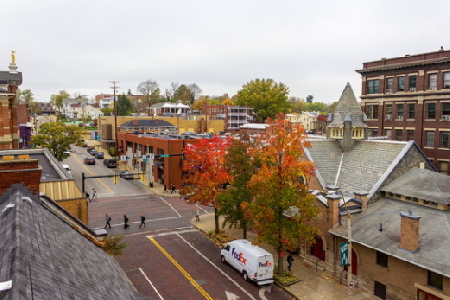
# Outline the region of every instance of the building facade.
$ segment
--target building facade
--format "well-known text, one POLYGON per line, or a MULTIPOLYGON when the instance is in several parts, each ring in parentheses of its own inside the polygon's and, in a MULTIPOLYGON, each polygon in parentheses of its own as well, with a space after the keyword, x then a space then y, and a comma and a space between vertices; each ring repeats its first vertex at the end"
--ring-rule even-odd
POLYGON ((253 122, 253 108, 245 106, 237 106, 215 105, 207 105, 203 103, 202 113, 207 115, 209 120, 224 120, 224 126, 225 130, 231 133, 239 133, 241 126, 253 122))
POLYGON ((401 141, 414 140, 442 174, 449 174, 450 145, 450 51, 442 50, 434 52, 386 59, 363 63, 363 68, 357 71, 362 77, 361 108, 367 114, 368 136, 386 136, 390 139, 401 141))

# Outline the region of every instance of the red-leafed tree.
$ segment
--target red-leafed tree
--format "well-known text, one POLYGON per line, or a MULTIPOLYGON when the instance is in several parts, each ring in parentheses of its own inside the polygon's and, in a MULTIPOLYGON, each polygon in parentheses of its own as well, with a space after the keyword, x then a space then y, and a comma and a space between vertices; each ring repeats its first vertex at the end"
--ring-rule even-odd
POLYGON ((250 148, 253 157, 259 159, 262 165, 249 182, 248 187, 252 196, 252 202, 244 202, 242 206, 248 219, 253 222, 253 227, 257 233, 256 244, 264 242, 274 247, 278 252, 278 273, 283 275, 283 259, 281 255, 285 250, 294 249, 298 240, 306 244, 312 242, 317 233, 317 229, 308 225, 308 220, 318 214, 318 206, 313 206, 315 198, 308 193, 308 188, 303 179, 308 176, 312 176, 315 168, 314 164, 300 160, 304 147, 310 147, 310 143, 305 140, 304 128, 296 125, 290 126, 281 113, 277 121, 267 120, 267 124, 272 126, 273 134, 261 136, 257 141, 258 146, 250 148), (299 209, 297 214, 291 213, 299 209))
POLYGON ((225 189, 227 184, 231 182, 232 178, 227 171, 224 164, 224 159, 229 140, 223 140, 217 135, 210 139, 203 139, 194 146, 189 146, 184 149, 182 188, 180 190, 180 194, 187 200, 189 204, 197 204, 208 205, 213 202, 215 209, 215 233, 219 234, 219 217, 217 212, 219 204, 217 196, 225 189))

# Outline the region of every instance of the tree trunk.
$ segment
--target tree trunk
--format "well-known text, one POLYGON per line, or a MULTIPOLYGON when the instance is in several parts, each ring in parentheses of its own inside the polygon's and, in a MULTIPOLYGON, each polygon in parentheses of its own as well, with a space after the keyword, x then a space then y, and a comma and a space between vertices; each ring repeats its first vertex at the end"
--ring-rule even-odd
POLYGON ((217 213, 217 208, 215 208, 215 233, 218 234, 220 233, 219 220, 219 215, 217 213))
POLYGON ((247 230, 245 227, 243 230, 243 239, 247 239, 247 230))
POLYGON ((281 274, 279 275, 284 276, 283 263, 283 259, 280 254, 281 253, 281 249, 277 249, 278 251, 278 274, 281 274))

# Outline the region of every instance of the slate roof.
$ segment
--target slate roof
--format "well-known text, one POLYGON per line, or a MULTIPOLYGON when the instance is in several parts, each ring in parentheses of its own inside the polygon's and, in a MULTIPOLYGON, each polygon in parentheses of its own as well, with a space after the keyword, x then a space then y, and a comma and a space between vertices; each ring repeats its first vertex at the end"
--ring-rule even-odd
POLYGON ((409 197, 414 197, 442 204, 450 204, 450 176, 414 167, 392 182, 381 189, 381 191, 385 191, 409 197), (419 181, 421 185, 417 185, 419 181))
MULTIPOLYGON (((380 200, 369 206, 369 208, 360 214, 352 217, 352 241, 395 257, 399 259, 443 275, 450 278, 450 242, 450 211, 439 210, 398 200, 387 198, 381 198, 380 200), (419 251, 413 254, 400 248, 400 227, 401 221, 400 212, 406 212, 411 209, 414 216, 420 216, 419 239, 419 251), (383 231, 378 231, 382 222, 383 231)), ((330 230, 330 234, 347 238, 347 223, 345 222, 340 225, 330 230)))
POLYGON ((305 153, 308 159, 314 161, 317 168, 316 175, 323 188, 326 184, 339 186, 342 191, 350 194, 354 191, 370 191, 369 200, 374 192, 385 178, 415 142, 403 142, 382 140, 360 141, 355 141, 355 145, 347 153, 343 153, 338 141, 332 140, 310 140, 311 148, 305 149, 305 153))
POLYGON ((0 282, 12 280, 12 288, 3 292, 2 299, 109 299, 150 299, 135 292, 111 257, 61 219, 41 205, 40 199, 34 195, 23 185, 13 185, 0 199, 0 282))
POLYGON ((361 110, 360 104, 357 101, 353 91, 349 83, 348 82, 334 110, 331 117, 329 118, 333 120, 326 127, 334 127, 334 128, 343 126, 344 119, 348 113, 354 127, 368 127, 363 121, 365 114, 361 110))
POLYGON ((127 127, 129 128, 138 127, 177 127, 164 120, 138 120, 138 125, 133 125, 134 120, 130 120, 123 124, 118 127, 127 127))
POLYGON ((9 81, 20 82, 21 84, 22 80, 22 72, 18 72, 17 74, 11 73, 8 71, 0 71, 0 80, 4 81, 4 80, 9 81))

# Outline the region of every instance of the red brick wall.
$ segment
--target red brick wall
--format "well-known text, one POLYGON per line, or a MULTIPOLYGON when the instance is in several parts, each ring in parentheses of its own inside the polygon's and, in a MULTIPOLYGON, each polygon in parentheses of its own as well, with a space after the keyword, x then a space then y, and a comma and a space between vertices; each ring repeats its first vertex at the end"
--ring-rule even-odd
POLYGON ((19 123, 21 124, 25 124, 30 121, 29 120, 28 109, 28 105, 23 103, 17 105, 17 118, 19 123))
POLYGON ((32 191, 37 194, 39 194, 39 185, 42 173, 42 169, 38 169, 38 160, 14 160, 10 161, 1 161, 0 164, 0 182, 0 194, 4 193, 13 184, 23 183, 32 191), (15 171, 17 170, 24 170, 22 171, 15 171))

